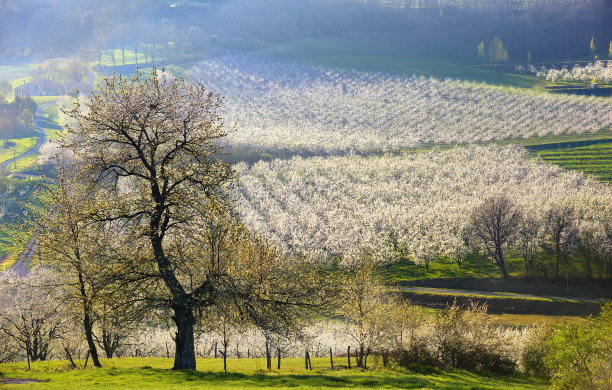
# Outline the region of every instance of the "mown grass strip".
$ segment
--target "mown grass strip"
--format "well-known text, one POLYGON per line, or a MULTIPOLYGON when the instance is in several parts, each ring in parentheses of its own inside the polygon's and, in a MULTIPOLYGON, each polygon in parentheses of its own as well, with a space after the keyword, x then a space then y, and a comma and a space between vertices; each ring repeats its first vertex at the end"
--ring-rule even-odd
POLYGON ((612 139, 610 142, 585 146, 575 147, 559 148, 552 150, 542 150, 534 151, 535 155, 539 156, 542 161, 549 163, 558 165, 565 169, 581 171, 594 176, 601 181, 608 182, 612 182, 612 139))
POLYGON ((474 294, 449 294, 425 292, 402 291, 402 295, 405 299, 409 299, 412 303, 424 306, 436 308, 441 308, 451 305, 455 302, 460 305, 468 305, 472 302, 483 303, 487 304, 489 312, 494 313, 554 315, 579 316, 594 315, 600 312, 601 303, 587 301, 559 300, 547 298, 536 299, 532 298, 504 297, 497 297, 474 294))

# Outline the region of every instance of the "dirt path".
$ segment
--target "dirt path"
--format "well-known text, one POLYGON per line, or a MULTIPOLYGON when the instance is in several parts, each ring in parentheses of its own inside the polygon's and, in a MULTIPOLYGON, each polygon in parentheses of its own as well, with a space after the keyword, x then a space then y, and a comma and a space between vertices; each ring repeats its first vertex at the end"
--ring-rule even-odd
POLYGON ((20 276, 26 276, 29 272, 28 268, 31 261, 35 253, 36 249, 36 242, 33 237, 26 245, 26 247, 19 257, 11 267, 10 270, 20 276))
POLYGON ((42 146, 47 140, 47 136, 45 130, 40 124, 44 118, 44 109, 53 104, 57 101, 53 101, 45 104, 38 107, 35 114, 37 123, 36 130, 39 134, 36 145, 31 149, 24 153, 20 155, 0 163, 0 173, 5 176, 9 174, 8 169, 9 165, 14 163, 19 160, 26 157, 38 152, 42 146))
POLYGON ((548 299, 558 301, 573 301, 601 303, 599 299, 568 297, 546 296, 506 292, 494 292, 456 289, 433 288, 423 287, 400 287, 400 291, 420 293, 425 293, 449 295, 463 295, 496 298, 511 298, 534 299, 548 299))

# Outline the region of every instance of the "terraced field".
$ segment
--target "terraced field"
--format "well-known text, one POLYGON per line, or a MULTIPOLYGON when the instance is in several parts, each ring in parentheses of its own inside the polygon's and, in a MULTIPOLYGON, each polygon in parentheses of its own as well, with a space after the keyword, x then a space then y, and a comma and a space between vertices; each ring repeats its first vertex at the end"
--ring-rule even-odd
POLYGON ((612 140, 611 142, 580 147, 576 147, 560 148, 552 150, 540 150, 535 152, 543 161, 559 165, 566 169, 581 171, 588 174, 593 175, 603 182, 612 182, 612 140))

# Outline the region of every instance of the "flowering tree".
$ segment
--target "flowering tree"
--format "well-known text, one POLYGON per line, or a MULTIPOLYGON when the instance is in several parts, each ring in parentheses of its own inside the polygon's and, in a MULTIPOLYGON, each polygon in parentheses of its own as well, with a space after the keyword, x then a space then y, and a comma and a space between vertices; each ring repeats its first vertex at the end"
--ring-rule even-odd
POLYGON ((122 258, 112 266, 123 275, 123 283, 147 283, 147 300, 172 312, 172 318, 177 330, 174 369, 195 369, 194 326, 196 309, 213 305, 222 297, 255 321, 264 323, 261 311, 285 318, 291 307, 307 303, 314 305, 322 292, 306 273, 295 274, 305 269, 287 264, 266 241, 247 234, 231 211, 231 203, 227 193, 233 174, 231 167, 220 158, 221 148, 218 143, 227 133, 218 111, 222 99, 199 84, 188 85, 182 80, 173 79, 154 71, 149 78, 137 72, 131 80, 118 76, 106 80, 100 91, 84 104, 77 100, 73 109, 64 113, 74 121, 68 122, 66 135, 61 145, 75 155, 79 165, 74 177, 91 189, 91 207, 87 212, 90 219, 97 223, 112 223, 123 228, 119 247, 131 249, 136 255, 122 258))
MULTIPOLYGON (((380 261, 394 262, 401 251, 416 262, 424 265, 440 256, 459 259, 470 250, 464 241, 472 211, 489 198, 504 194, 521 210, 541 227, 536 245, 541 246, 545 238, 543 229, 546 210, 557 204, 566 203, 576 210, 575 218, 599 223, 601 232, 610 232, 610 209, 612 194, 609 187, 575 172, 571 172, 527 158, 527 151, 514 147, 489 147, 455 148, 451 150, 393 156, 357 156, 298 158, 257 163, 251 166, 239 165, 240 185, 235 188, 239 203, 238 211, 247 226, 277 243, 283 251, 311 257, 320 261, 339 259, 343 265, 350 266, 365 251, 380 261)), ((603 255, 610 235, 605 233, 597 245, 603 255)))
POLYGON ((377 351, 394 339, 395 324, 397 320, 395 315, 401 307, 397 298, 388 286, 379 281, 375 275, 376 263, 371 258, 363 257, 361 263, 355 265, 348 271, 348 275, 343 284, 341 289, 338 314, 349 321, 352 326, 347 328, 348 334, 358 346, 357 355, 357 366, 367 368, 367 359, 370 354, 377 351))
POLYGON ((2 300, 2 309, 0 313, 0 332, 5 340, 12 339, 16 345, 27 357, 28 361, 45 360, 50 358, 57 340, 62 337, 67 322, 66 315, 62 311, 63 298, 60 290, 57 286, 57 275, 48 270, 40 268, 34 268, 25 278, 8 272, 0 274, 0 296, 2 300))
POLYGON ((224 142, 239 153, 267 152, 274 155, 296 153, 335 155, 352 151, 364 152, 396 150, 434 143, 453 144, 516 138, 525 138, 550 134, 585 133, 596 132, 612 124, 611 112, 606 98, 539 93, 523 89, 506 87, 502 88, 478 83, 411 76, 390 76, 378 73, 364 73, 338 69, 327 69, 309 66, 273 64, 248 60, 241 57, 226 56, 219 59, 203 61, 192 69, 189 76, 226 96, 222 111, 228 122, 238 121, 236 131, 228 135, 224 142))

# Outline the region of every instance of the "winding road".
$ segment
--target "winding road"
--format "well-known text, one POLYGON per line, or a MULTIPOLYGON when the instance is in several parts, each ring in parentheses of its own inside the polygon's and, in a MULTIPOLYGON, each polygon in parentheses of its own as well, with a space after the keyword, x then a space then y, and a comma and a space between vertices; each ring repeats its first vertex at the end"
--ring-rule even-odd
MULTIPOLYGON (((36 145, 31 149, 20 155, 0 163, 0 174, 4 175, 8 175, 8 166, 18 160, 26 157, 38 152, 42 146, 47 140, 47 136, 45 131, 41 124, 44 119, 44 109, 53 104, 55 104, 55 100, 38 107, 35 114, 37 126, 36 129, 39 134, 36 145)), ((36 250, 36 243, 35 239, 31 239, 26 245, 24 250, 19 257, 11 267, 10 270, 21 276, 27 276, 29 264, 36 250)), ((20 177, 25 175, 19 175, 20 177)))
POLYGON ((27 275, 29 271, 28 270, 29 264, 36 251, 36 243, 35 239, 31 239, 26 245, 26 247, 20 256, 11 267, 10 270, 18 275, 23 277, 27 275))
POLYGON ((5 176, 8 175, 8 167, 12 164, 21 159, 29 156, 33 154, 38 152, 42 146, 47 140, 47 136, 45 131, 41 124, 44 119, 44 109, 55 103, 55 100, 38 107, 35 114, 37 123, 36 130, 39 135, 35 146, 31 149, 24 153, 20 155, 0 163, 0 173, 5 176))
MULTIPOLYGON (((20 155, 1 163, 0 164, 0 174, 4 175, 8 175, 8 166, 18 160, 26 157, 38 152, 42 146, 47 140, 47 136, 45 131, 41 124, 44 119, 44 109, 57 102, 54 100, 38 107, 35 114, 37 124, 36 129, 39 135, 36 145, 31 149, 20 155)), ((37 244, 35 238, 32 238, 27 244, 24 250, 17 261, 11 266, 10 270, 21 276, 27 276, 29 264, 36 251, 37 244)), ((88 81, 91 86, 94 84, 96 75, 91 71, 88 72, 88 81)), ((30 176, 26 174, 14 174, 14 176, 24 177, 25 176, 30 176)))

